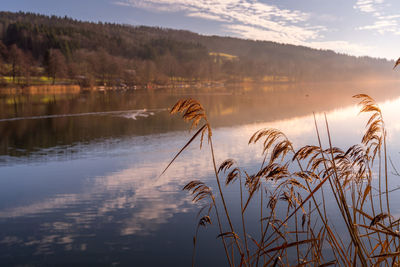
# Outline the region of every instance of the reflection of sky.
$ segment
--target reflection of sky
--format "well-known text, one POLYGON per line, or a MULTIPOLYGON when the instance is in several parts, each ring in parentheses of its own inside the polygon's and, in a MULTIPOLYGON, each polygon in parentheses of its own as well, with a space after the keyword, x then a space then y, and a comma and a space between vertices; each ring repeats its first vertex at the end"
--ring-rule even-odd
MULTIPOLYGON (((103 155, 98 148, 93 155, 82 158, 14 165, 0 168, 2 175, 0 182, 0 227, 4 230, 0 235, 0 246, 9 245, 35 247, 36 253, 51 253, 53 244, 63 246, 64 250, 86 250, 87 246, 80 232, 94 229, 107 231, 108 224, 112 224, 114 233, 113 241, 118 242, 118 236, 143 236, 156 234, 160 225, 167 225, 172 218, 180 213, 193 212, 194 208, 190 203, 190 197, 180 190, 184 184, 193 179, 207 180, 213 186, 212 169, 209 150, 205 147, 199 152, 198 142, 191 146, 171 167, 164 176, 158 176, 167 163, 190 136, 185 132, 171 132, 166 134, 131 138, 120 141, 104 147, 103 155), (34 221, 34 224, 25 227, 42 229, 39 234, 25 235, 23 229, 12 227, 12 222, 34 221)), ((303 116, 267 123, 258 123, 215 129, 213 134, 217 163, 229 158, 237 159, 239 166, 252 169, 261 161, 260 146, 247 145, 248 138, 256 131, 262 128, 276 128, 282 130, 297 147, 317 142, 312 116, 303 116)), ((367 116, 358 114, 359 108, 354 106, 327 113, 334 145, 345 149, 361 139, 367 116)), ((400 130, 400 123, 396 120, 400 110, 400 98, 380 104, 388 130, 388 140, 391 151, 398 151, 400 146, 396 137, 400 130)), ((323 114, 316 114, 325 145, 326 143, 323 114)), ((182 221, 182 226, 189 229, 185 233, 192 230, 192 226, 182 221)), ((397 152, 393 156, 394 162, 398 162, 397 152)))

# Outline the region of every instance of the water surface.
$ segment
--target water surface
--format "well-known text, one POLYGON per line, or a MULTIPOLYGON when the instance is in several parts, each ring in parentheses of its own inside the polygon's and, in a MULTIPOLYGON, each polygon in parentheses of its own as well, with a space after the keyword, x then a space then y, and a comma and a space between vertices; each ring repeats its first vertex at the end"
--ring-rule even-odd
MULTIPOLYGON (((177 116, 170 116, 167 111, 178 99, 192 97, 200 100, 206 109, 214 130, 213 135, 217 162, 234 157, 240 166, 250 171, 255 170, 262 162, 261 147, 246 145, 249 138, 257 129, 273 127, 283 130, 296 147, 317 143, 312 112, 316 113, 319 124, 323 126, 323 114, 327 113, 334 145, 344 149, 360 141, 367 117, 358 115, 357 103, 351 96, 358 93, 368 93, 377 100, 382 108, 388 131, 389 152, 393 161, 400 164, 399 122, 397 117, 400 112, 400 93, 398 83, 357 83, 260 85, 226 88, 163 89, 150 91, 115 92, 97 92, 66 95, 30 95, 0 96, 0 266, 26 265, 41 266, 45 265, 144 266, 187 266, 191 264, 192 241, 199 205, 192 205, 190 196, 180 189, 192 179, 202 180, 215 188, 209 149, 206 145, 201 151, 198 142, 189 147, 163 176, 159 175, 178 150, 190 137, 188 126, 177 116)), ((197 258, 199 266, 220 266, 225 264, 222 245, 216 240, 217 230, 214 225, 200 233, 197 258)), ((257 208, 256 202, 247 213, 249 220, 249 232, 256 232, 257 208)), ((237 188, 226 190, 228 202, 234 207, 238 206, 237 188)), ((400 185, 393 175, 392 188, 400 185)), ((233 210, 234 220, 239 220, 238 213, 233 210)))

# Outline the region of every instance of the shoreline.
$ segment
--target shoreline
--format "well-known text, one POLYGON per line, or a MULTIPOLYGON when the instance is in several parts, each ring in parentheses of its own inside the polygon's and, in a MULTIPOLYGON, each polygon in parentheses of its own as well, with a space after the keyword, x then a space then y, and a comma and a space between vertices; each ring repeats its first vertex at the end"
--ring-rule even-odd
POLYGON ((155 90, 160 89, 171 89, 194 88, 210 88, 233 87, 242 87, 265 86, 267 85, 272 86, 278 86, 300 84, 316 84, 325 83, 333 84, 338 83, 343 84, 356 82, 360 84, 373 83, 389 83, 400 82, 400 79, 393 79, 378 78, 374 79, 360 79, 341 81, 284 81, 286 82, 280 81, 249 81, 227 82, 189 82, 160 85, 150 83, 146 85, 140 85, 128 86, 124 85, 118 86, 101 86, 83 87, 76 84, 70 85, 60 84, 50 85, 46 84, 40 85, 20 86, 12 86, 0 88, 0 95, 13 95, 26 94, 31 95, 54 94, 78 94, 82 92, 94 92, 117 91, 155 90))

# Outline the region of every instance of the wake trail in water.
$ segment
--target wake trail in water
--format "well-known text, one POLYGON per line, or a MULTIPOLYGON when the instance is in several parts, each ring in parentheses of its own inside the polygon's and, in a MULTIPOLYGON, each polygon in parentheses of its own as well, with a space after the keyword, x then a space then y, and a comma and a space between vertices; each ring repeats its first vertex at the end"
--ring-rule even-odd
MULTIPOLYGON (((154 112, 163 111, 167 110, 167 108, 162 108, 164 109, 147 109, 125 110, 114 111, 100 112, 89 112, 85 113, 67 114, 44 115, 38 116, 17 117, 11 118, 0 119, 0 122, 16 121, 23 120, 34 120, 43 119, 60 118, 71 117, 92 116, 113 115, 133 114, 142 114, 147 112, 151 115, 155 114, 154 113, 154 112)), ((128 118, 130 118, 126 115, 122 117, 128 118)), ((136 116, 132 116, 134 117, 130 117, 131 118, 136 119, 136 116)))

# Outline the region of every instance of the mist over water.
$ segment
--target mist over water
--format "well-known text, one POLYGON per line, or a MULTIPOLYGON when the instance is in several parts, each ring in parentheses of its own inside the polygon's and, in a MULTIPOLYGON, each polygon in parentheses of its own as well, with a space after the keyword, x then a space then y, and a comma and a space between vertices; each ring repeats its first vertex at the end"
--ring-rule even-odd
MULTIPOLYGON (((400 167, 400 143, 397 137, 399 133, 400 92, 398 83, 347 83, 259 85, 227 88, 162 89, 151 91, 117 92, 99 92, 64 95, 20 95, 0 97, 0 228, 0 265, 38 264, 42 263, 71 265, 75 264, 154 266, 166 265, 185 266, 191 263, 192 243, 198 206, 192 204, 190 196, 180 189, 189 181, 195 179, 202 180, 215 189, 209 150, 205 146, 200 152, 198 141, 191 145, 163 176, 158 176, 175 154, 191 136, 186 130, 190 127, 177 116, 170 116, 168 110, 178 99, 190 97, 197 99, 204 105, 212 125, 217 164, 228 158, 234 158, 241 167, 253 172, 262 163, 261 146, 246 144, 256 130, 273 127, 282 130, 297 148, 307 144, 317 144, 312 112, 316 113, 317 121, 323 130, 323 114, 327 115, 334 145, 343 149, 360 142, 367 117, 358 115, 359 109, 351 95, 366 93, 376 99, 382 110, 388 133, 389 156, 400 167)), ((200 231, 198 253, 199 266, 219 266, 225 263, 222 245, 215 238, 217 234, 216 226, 211 226, 208 231, 200 231)), ((257 203, 253 203, 247 214, 249 221, 249 233, 256 231, 257 203)), ((237 188, 227 189, 227 201, 237 207, 237 188)), ((326 132, 321 129, 323 145, 327 145, 326 132)), ((393 176, 393 189, 399 185, 393 176)), ((400 214, 400 210, 393 210, 392 214, 400 214)), ((237 213, 233 220, 240 220, 237 213)))

